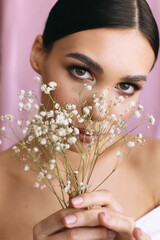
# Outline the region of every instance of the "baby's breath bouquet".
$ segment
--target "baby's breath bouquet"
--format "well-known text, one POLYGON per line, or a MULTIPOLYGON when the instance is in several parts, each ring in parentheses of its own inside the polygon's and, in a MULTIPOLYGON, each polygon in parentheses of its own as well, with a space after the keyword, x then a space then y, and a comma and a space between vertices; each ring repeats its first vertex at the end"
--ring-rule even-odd
POLYGON ((40 84, 42 93, 48 98, 48 104, 41 103, 33 91, 26 92, 22 89, 18 96, 20 100, 19 107, 19 111, 24 111, 28 112, 30 118, 26 121, 22 119, 15 119, 12 115, 8 114, 1 116, 1 120, 4 125, 0 128, 1 135, 15 142, 15 144, 12 149, 22 163, 25 171, 33 170, 36 173, 35 178, 34 187, 42 189, 48 187, 54 194, 63 208, 68 207, 68 199, 79 194, 90 191, 90 180, 98 159, 101 155, 117 144, 121 147, 115 153, 115 165, 111 172, 96 186, 94 186, 92 191, 94 191, 115 172, 118 167, 128 158, 136 144, 144 145, 145 140, 141 134, 130 135, 131 132, 142 124, 154 124, 155 120, 152 115, 142 115, 143 107, 141 103, 136 106, 135 102, 131 102, 129 108, 124 111, 128 112, 132 110, 132 114, 138 119, 138 123, 131 130, 127 130, 127 122, 123 120, 124 112, 117 115, 112 113, 114 108, 118 108, 124 101, 124 97, 120 96, 114 100, 108 100, 109 92, 103 92, 99 97, 97 92, 93 91, 90 85, 84 84, 78 95, 78 99, 75 100, 75 104, 65 103, 60 105, 56 100, 56 94, 57 84, 54 82, 49 82, 48 85, 43 83, 37 76, 34 80, 40 84), (71 148, 78 156, 77 168, 73 168, 67 153, 71 148), (92 96, 92 105, 88 105, 87 96, 86 101, 82 101, 83 91, 88 96, 92 96), (6 120, 15 137, 13 138, 8 135, 5 125, 6 120), (12 121, 16 121, 17 129, 12 127, 12 121), (94 122, 93 119, 95 113, 100 117, 94 122), (128 151, 122 151, 127 146, 128 151), (106 110, 106 102, 108 103, 106 110))

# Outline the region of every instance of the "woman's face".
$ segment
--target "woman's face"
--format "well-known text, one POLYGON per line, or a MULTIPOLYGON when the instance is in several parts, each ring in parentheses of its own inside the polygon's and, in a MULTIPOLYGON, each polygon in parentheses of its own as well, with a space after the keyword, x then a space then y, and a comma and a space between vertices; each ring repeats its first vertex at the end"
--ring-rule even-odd
MULTIPOLYGON (((119 96, 126 97, 122 105, 121 103, 118 108, 113 108, 111 112, 118 116, 121 112, 125 113, 123 119, 126 119, 130 114, 125 111, 130 105, 132 101, 137 101, 139 96, 140 90, 145 83, 148 74, 155 60, 154 53, 147 39, 136 29, 113 29, 102 28, 83 31, 69 35, 55 42, 53 47, 50 53, 44 54, 42 56, 42 64, 40 64, 38 71, 42 76, 44 82, 56 81, 58 85, 56 92, 56 101, 60 103, 71 103, 76 104, 75 99, 79 100, 77 91, 80 90, 84 83, 91 85, 93 91, 98 91, 100 96, 103 91, 110 89, 109 90, 110 98, 114 99, 119 96)), ((99 114, 95 113, 92 120, 97 121, 99 114)), ((86 100, 85 93, 82 98, 82 102, 86 100)), ((91 105, 92 101, 87 104, 91 105)))

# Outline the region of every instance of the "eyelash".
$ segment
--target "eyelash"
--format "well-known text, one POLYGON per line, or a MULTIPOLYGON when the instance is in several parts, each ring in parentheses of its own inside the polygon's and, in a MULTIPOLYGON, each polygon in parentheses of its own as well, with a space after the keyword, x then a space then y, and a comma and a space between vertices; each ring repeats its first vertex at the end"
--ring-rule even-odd
MULTIPOLYGON (((77 79, 81 81, 82 83, 83 79, 84 78, 82 78, 75 76, 75 74, 73 72, 74 69, 76 69, 88 72, 91 76, 93 76, 92 80, 89 79, 88 81, 94 81, 94 79, 95 79, 93 75, 89 69, 83 66, 74 64, 74 65, 69 66, 69 71, 72 77, 74 77, 77 81, 77 79)), ((136 92, 141 90, 142 88, 142 86, 141 85, 128 82, 122 82, 118 84, 127 84, 133 87, 135 91, 132 93, 126 93, 121 90, 122 94, 121 92, 121 95, 126 95, 130 97, 134 95, 135 93, 136 92)), ((116 88, 119 90, 120 90, 117 86, 116 88)), ((84 82, 86 80, 88 79, 84 79, 84 82)))

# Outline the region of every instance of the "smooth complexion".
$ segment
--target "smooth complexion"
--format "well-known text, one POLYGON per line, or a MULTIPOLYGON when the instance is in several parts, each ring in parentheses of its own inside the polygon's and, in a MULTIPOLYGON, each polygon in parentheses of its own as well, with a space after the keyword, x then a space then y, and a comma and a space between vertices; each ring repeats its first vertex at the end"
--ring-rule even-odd
MULTIPOLYGON (((147 142, 143 148, 137 147, 134 153, 129 160, 119 168, 115 174, 101 186, 101 191, 83 196, 83 203, 78 205, 74 205, 77 200, 73 199, 71 203, 73 208, 61 212, 57 201, 51 193, 46 189, 42 191, 33 188, 33 184, 35 180, 35 175, 32 171, 24 173, 21 164, 17 161, 13 161, 12 151, 8 150, 0 155, 1 162, 0 175, 0 211, 2 216, 0 224, 0 238, 4 240, 31 240, 34 224, 34 240, 46 240, 51 239, 56 240, 75 239, 93 240, 108 239, 109 233, 108 228, 118 233, 117 240, 124 240, 133 239, 133 233, 134 221, 146 213, 160 204, 159 172, 160 166, 159 160, 160 152, 160 141, 152 139, 147 139, 147 142), (72 220, 76 218, 77 217, 76 223, 71 225, 67 223, 67 219, 72 220), (85 208, 92 205, 96 205, 96 209, 91 209, 89 213, 85 208), (101 213, 105 211, 105 216, 101 213), (70 231, 66 230, 71 227, 70 231)), ((82 84, 86 83, 92 85, 94 90, 102 91, 109 88, 111 99, 121 95, 128 96, 123 104, 116 113, 124 111, 129 105, 131 101, 137 101, 139 94, 139 90, 144 84, 147 76, 155 60, 153 51, 149 43, 143 35, 137 29, 110 29, 104 28, 84 31, 73 34, 66 37, 55 42, 51 52, 44 51, 41 36, 37 37, 33 46, 31 54, 31 64, 35 71, 41 75, 44 82, 56 81, 58 85, 56 100, 60 103, 66 102, 75 103, 74 99, 77 95, 75 89, 81 88, 82 84)), ((91 186, 97 185, 110 171, 113 167, 114 163, 116 149, 112 149, 101 156, 98 162, 94 173, 91 180, 91 186)), ((78 157, 76 153, 72 151, 67 151, 73 168, 76 167, 78 157)), ((135 230, 134 234, 135 240, 149 240, 149 238, 144 232, 141 236, 141 231, 135 230)), ((93 121, 97 119, 97 114, 94 114, 93 121)), ((125 119, 129 116, 126 112, 125 119)), ((78 123, 76 127, 81 127, 78 123)))

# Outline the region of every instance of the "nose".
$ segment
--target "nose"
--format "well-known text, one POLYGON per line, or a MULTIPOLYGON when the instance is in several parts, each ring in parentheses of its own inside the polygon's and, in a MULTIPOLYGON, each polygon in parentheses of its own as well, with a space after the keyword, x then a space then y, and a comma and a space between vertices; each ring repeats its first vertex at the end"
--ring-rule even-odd
POLYGON ((82 113, 90 115, 92 121, 100 121, 104 120, 106 116, 110 110, 111 106, 110 91, 110 90, 109 86, 99 85, 98 87, 94 87, 90 90, 87 90, 86 88, 86 92, 85 97, 87 98, 83 101, 82 106, 82 113))

